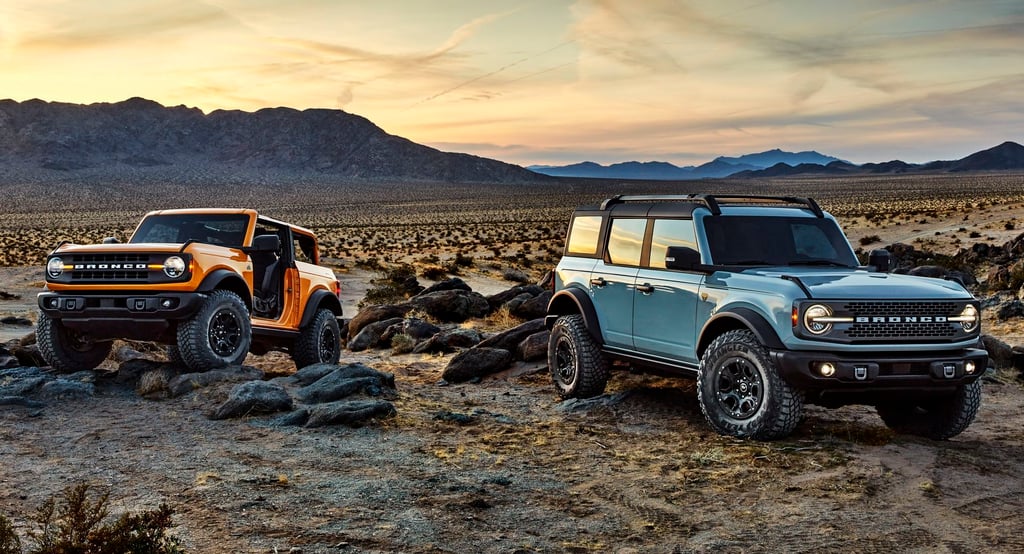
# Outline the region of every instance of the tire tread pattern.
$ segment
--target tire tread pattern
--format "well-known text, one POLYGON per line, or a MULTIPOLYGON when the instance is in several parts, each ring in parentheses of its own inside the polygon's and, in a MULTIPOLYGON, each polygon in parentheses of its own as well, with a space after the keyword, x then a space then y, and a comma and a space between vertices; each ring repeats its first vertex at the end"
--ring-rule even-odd
POLYGON ((599 347, 590 335, 582 315, 575 314, 559 317, 552 329, 548 357, 549 367, 559 393, 564 398, 587 398, 597 396, 604 392, 610 375, 608 364, 599 347), (556 375, 557 367, 555 349, 559 335, 564 335, 572 344, 575 355, 576 379, 572 386, 567 390, 558 385, 556 375))
POLYGON ((199 310, 189 319, 178 324, 177 332, 177 348, 182 360, 188 368, 200 372, 241 363, 247 355, 251 344, 251 324, 247 307, 240 297, 232 291, 220 289, 211 292, 199 310), (214 352, 209 344, 208 332, 210 320, 213 314, 225 303, 232 304, 242 313, 242 331, 247 331, 243 340, 246 344, 244 349, 233 359, 225 359, 214 352))
POLYGON ((42 356, 54 369, 67 373, 94 369, 109 356, 112 346, 112 341, 96 342, 90 350, 80 351, 73 348, 68 342, 67 331, 60 322, 40 312, 36 328, 37 345, 42 356))
POLYGON ((340 328, 337 323, 336 315, 331 310, 324 308, 319 308, 311 322, 305 327, 300 330, 300 336, 295 340, 292 351, 292 357, 298 369, 314 364, 323 363, 336 364, 340 358, 340 328), (331 360, 320 360, 319 345, 320 333, 324 325, 330 326, 338 343, 331 360))

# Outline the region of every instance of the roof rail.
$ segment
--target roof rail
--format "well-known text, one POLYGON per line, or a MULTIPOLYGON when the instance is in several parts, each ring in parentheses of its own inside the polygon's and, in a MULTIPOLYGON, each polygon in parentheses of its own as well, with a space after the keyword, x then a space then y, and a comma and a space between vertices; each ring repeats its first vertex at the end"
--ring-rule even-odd
POLYGON ((809 210, 817 217, 822 218, 824 214, 819 205, 812 198, 781 196, 757 195, 722 195, 700 194, 677 194, 675 195, 617 195, 603 201, 600 206, 600 210, 606 210, 617 204, 628 202, 681 201, 685 201, 704 204, 715 215, 721 214, 720 205, 724 203, 742 204, 744 200, 763 200, 798 205, 809 210))

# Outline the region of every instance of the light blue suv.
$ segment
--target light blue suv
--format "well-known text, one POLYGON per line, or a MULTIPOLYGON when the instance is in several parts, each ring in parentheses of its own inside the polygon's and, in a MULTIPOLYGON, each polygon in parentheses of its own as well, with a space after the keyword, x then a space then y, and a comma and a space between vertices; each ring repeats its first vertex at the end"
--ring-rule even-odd
POLYGON ((613 361, 638 369, 696 377, 699 404, 709 424, 721 434, 763 440, 777 439, 790 434, 799 423, 805 402, 833 407, 849 404, 874 405, 885 424, 897 431, 945 440, 962 432, 973 421, 981 400, 980 375, 987 366, 987 353, 979 348, 980 324, 979 302, 957 281, 889 274, 890 256, 886 250, 872 251, 869 266, 861 266, 835 219, 810 198, 752 196, 671 195, 667 196, 615 196, 597 206, 577 208, 572 217, 563 257, 556 268, 555 289, 546 320, 552 331, 547 356, 554 383, 562 397, 589 397, 603 393, 613 361))

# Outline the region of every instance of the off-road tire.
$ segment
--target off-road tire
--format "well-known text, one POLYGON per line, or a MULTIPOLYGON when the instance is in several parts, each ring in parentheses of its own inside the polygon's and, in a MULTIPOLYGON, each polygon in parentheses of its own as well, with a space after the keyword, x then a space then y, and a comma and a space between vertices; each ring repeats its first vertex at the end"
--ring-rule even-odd
POLYGON ((977 380, 972 383, 959 387, 953 395, 921 399, 916 401, 881 404, 876 407, 878 414, 888 427, 899 433, 925 437, 936 440, 946 440, 961 433, 973 422, 981 403, 981 381, 977 380))
POLYGON ((179 366, 186 365, 179 349, 176 345, 167 345, 165 353, 169 364, 179 366))
POLYGON ((183 361, 187 367, 195 371, 205 371, 216 368, 240 364, 248 354, 252 338, 250 317, 247 307, 238 295, 233 292, 225 290, 215 290, 209 294, 196 314, 189 319, 180 323, 177 330, 177 347, 183 361))
POLYGON ((112 341, 94 342, 83 338, 78 334, 67 328, 58 320, 53 319, 43 313, 39 313, 36 329, 37 344, 41 355, 51 367, 59 371, 67 373, 94 369, 107 358, 111 351, 112 341))
POLYGON ((340 338, 341 331, 334 313, 330 309, 320 308, 316 313, 312 321, 305 327, 300 330, 300 336, 295 340, 292 351, 292 357, 298 369, 318 363, 335 364, 339 361, 341 349, 340 338))
POLYGON ((599 395, 604 392, 609 376, 608 365, 598 346, 590 335, 580 314, 559 317, 552 328, 548 349, 548 364, 556 389, 562 398, 586 398, 599 395))
POLYGON ((715 338, 701 357, 697 386, 699 404, 708 423, 721 435, 760 440, 772 440, 785 437, 795 429, 801 418, 803 403, 802 393, 792 387, 779 376, 767 350, 750 330, 731 330, 715 338))

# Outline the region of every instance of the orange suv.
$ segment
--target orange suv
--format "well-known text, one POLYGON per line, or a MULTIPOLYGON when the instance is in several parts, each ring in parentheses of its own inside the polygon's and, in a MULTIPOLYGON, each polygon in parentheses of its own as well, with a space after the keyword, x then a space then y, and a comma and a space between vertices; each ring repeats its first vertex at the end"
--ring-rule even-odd
POLYGON ((110 237, 97 245, 60 244, 48 257, 45 271, 47 291, 38 295, 37 341, 41 354, 52 367, 65 372, 93 369, 108 356, 113 339, 149 340, 169 345, 168 356, 198 372, 241 363, 250 351, 260 355, 272 350, 288 351, 299 368, 316 363, 336 363, 340 356, 340 285, 332 270, 320 266, 316 236, 307 229, 261 216, 252 209, 186 209, 150 212, 143 218, 127 244, 110 237))

